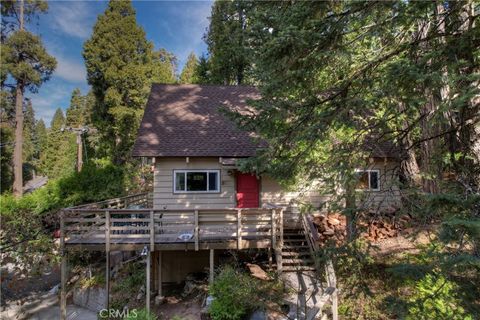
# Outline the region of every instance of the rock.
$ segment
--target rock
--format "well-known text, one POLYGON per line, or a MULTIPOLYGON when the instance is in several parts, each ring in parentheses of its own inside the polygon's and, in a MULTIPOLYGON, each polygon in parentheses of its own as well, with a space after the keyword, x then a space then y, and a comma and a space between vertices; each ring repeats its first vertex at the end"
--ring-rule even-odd
POLYGON ((185 283, 182 294, 180 294, 184 297, 188 296, 194 289, 195 288, 195 284, 190 280, 186 280, 185 283))
POLYGON ((163 296, 156 296, 155 298, 155 302, 154 302, 156 306, 158 306, 164 303, 165 301, 165 297, 163 296))
POLYGON ((80 276, 78 274, 70 278, 68 282, 67 281, 67 285, 71 285, 75 283, 79 280, 80 276))
POLYGON ((271 277, 259 266, 255 264, 253 264, 247 263, 247 267, 248 267, 252 276, 261 280, 271 280, 271 277))
POLYGON ((249 318, 249 320, 266 320, 267 318, 265 311, 261 310, 257 310, 253 312, 249 318))
POLYGON ((205 306, 208 308, 211 304, 215 298, 214 297, 209 295, 209 297, 208 295, 205 301, 205 306))
POLYGON ((140 289, 138 294, 137 295, 136 300, 141 300, 145 294, 145 287, 143 284, 142 287, 140 289))
POLYGON ((165 302, 169 304, 176 304, 180 302, 181 302, 181 300, 174 296, 170 296, 165 298, 165 302))
POLYGON ((60 284, 57 284, 57 285, 53 287, 53 288, 49 290, 49 294, 56 294, 58 293, 60 284))

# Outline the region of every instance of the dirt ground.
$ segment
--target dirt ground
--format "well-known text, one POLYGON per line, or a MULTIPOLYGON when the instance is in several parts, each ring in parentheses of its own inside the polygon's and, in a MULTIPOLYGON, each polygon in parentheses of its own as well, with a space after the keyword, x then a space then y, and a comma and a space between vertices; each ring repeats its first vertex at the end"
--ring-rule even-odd
POLYGON ((159 306, 152 307, 152 311, 159 316, 159 320, 168 320, 172 319, 176 316, 183 320, 200 320, 201 306, 201 302, 193 298, 183 299, 173 296, 166 296, 165 303, 159 306))
POLYGON ((413 228, 404 231, 396 237, 384 239, 383 240, 371 243, 372 247, 371 254, 375 257, 379 257, 396 255, 400 255, 406 253, 413 253, 418 252, 417 246, 428 244, 432 239, 434 231, 438 229, 438 225, 433 224, 429 226, 422 226, 421 229, 413 228))

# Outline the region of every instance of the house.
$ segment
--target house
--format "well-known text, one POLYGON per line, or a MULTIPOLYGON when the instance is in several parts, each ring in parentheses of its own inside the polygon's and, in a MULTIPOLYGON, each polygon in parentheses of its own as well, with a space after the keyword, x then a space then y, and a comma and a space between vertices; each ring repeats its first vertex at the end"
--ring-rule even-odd
MULTIPOLYGON (((250 134, 238 128, 221 112, 221 108, 237 109, 241 111, 248 110, 247 101, 260 98, 258 92, 254 87, 246 86, 182 85, 165 85, 153 84, 133 152, 133 156, 151 158, 155 166, 154 177, 153 207, 162 209, 247 208, 264 207, 268 205, 286 206, 286 213, 292 212, 296 202, 309 202, 318 210, 324 209, 330 196, 318 194, 318 189, 303 188, 294 192, 285 190, 273 179, 265 175, 258 177, 248 173, 242 173, 237 170, 235 164, 238 159, 255 156, 257 149, 262 146, 250 134)), ((359 168, 360 181, 359 188, 364 189, 369 195, 369 206, 389 206, 398 202, 398 189, 395 184, 396 170, 398 166, 396 151, 390 144, 370 142, 371 157, 369 164, 364 168, 359 168)))
MULTIPOLYGON (((133 156, 150 158, 154 165, 154 185, 152 198, 141 194, 63 209, 61 216, 60 239, 62 258, 62 273, 61 305, 62 319, 66 318, 67 254, 75 250, 106 251, 106 307, 109 303, 110 255, 112 251, 141 251, 146 258, 146 307, 150 306, 151 285, 161 297, 163 282, 180 282, 190 273, 204 270, 209 266, 211 282, 214 276, 214 266, 221 252, 228 250, 261 249, 267 250, 271 267, 274 257, 278 271, 314 266, 312 259, 307 259, 316 249, 316 230, 307 216, 298 214, 298 202, 310 202, 315 210, 325 210, 330 196, 320 194, 316 187, 307 187, 294 191, 286 190, 270 176, 239 172, 236 164, 239 159, 255 156, 257 150, 264 145, 251 134, 236 127, 221 111, 221 107, 248 111, 248 100, 260 98, 257 89, 247 86, 180 85, 164 85, 154 84, 152 88, 133 150, 133 156), (303 259, 295 259, 297 250, 302 250, 303 259)), ((386 206, 398 201, 398 188, 395 183, 397 162, 393 153, 384 145, 372 142, 370 148, 371 156, 366 167, 358 169, 361 192, 372 206, 386 206)), ((317 186, 322 181, 316 181, 309 185, 317 186)))

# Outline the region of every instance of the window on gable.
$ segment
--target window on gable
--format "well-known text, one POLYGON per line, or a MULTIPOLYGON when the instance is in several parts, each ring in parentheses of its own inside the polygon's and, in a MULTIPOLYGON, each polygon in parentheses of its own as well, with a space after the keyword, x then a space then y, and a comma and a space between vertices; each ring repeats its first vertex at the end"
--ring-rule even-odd
POLYGON ((380 189, 379 176, 380 178, 379 171, 380 170, 357 170, 357 174, 358 178, 356 189, 359 190, 368 190, 377 191, 380 189))
POLYGON ((174 170, 174 192, 219 192, 220 179, 220 175, 219 170, 174 170))

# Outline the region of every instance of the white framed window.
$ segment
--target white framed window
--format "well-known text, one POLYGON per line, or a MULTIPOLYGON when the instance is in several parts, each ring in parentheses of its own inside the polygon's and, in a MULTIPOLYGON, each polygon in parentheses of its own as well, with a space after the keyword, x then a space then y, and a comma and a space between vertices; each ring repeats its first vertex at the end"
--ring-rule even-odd
POLYGON ((358 179, 356 187, 357 190, 370 191, 379 191, 380 189, 380 170, 356 170, 357 175, 358 179))
POLYGON ((174 193, 211 193, 220 192, 220 170, 174 170, 173 175, 173 187, 174 193))

